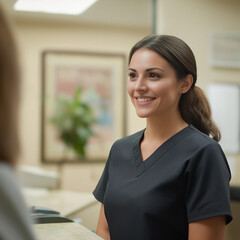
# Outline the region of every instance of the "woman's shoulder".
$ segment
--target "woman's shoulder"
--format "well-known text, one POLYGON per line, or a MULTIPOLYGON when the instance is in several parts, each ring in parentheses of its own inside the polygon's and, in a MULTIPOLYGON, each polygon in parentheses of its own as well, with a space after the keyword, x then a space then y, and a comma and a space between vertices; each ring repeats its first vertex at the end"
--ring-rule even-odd
POLYGON ((184 144, 184 149, 192 156, 198 156, 198 155, 203 153, 207 155, 212 154, 220 156, 220 155, 225 157, 225 155, 220 144, 212 138, 198 130, 194 126, 190 125, 189 128, 189 134, 185 139, 184 144))
POLYGON ((180 141, 179 148, 180 150, 184 149, 185 153, 190 156, 198 155, 199 154, 209 152, 213 152, 217 153, 218 152, 222 154, 223 154, 223 151, 220 144, 212 138, 209 136, 203 133, 193 126, 189 125, 185 138, 180 141))
POLYGON ((2 161, 0 161, 0 179, 5 178, 11 177, 15 175, 13 169, 9 164, 2 161))
POLYGON ((128 146, 137 142, 140 141, 140 140, 143 135, 145 129, 142 130, 137 132, 130 135, 128 135, 115 141, 113 145, 114 146, 124 146, 122 145, 126 146, 126 145, 128 146))
POLYGON ((219 145, 217 141, 214 140, 214 139, 207 135, 202 132, 196 128, 193 125, 189 125, 189 131, 190 133, 188 137, 188 140, 192 142, 192 144, 196 144, 200 146, 198 147, 202 146, 215 145, 219 145))
POLYGON ((2 162, 0 162, 0 183, 1 181, 0 187, 0 191, 10 191, 11 188, 14 191, 20 187, 19 183, 18 183, 16 174, 12 166, 11 167, 8 163, 2 162), (8 184, 3 184, 6 183, 8 184))

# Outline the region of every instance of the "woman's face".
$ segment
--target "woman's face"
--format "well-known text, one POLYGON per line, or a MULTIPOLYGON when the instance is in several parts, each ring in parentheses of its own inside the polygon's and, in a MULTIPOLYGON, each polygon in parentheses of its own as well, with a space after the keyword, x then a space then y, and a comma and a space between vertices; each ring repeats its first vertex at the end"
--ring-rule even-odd
POLYGON ((181 81, 178 81, 174 70, 168 62, 158 54, 151 50, 142 48, 136 51, 133 55, 129 65, 129 69, 128 73, 129 77, 128 86, 128 92, 132 102, 136 110, 137 116, 144 118, 154 117, 169 116, 178 112, 178 105, 182 91, 181 85, 181 81))

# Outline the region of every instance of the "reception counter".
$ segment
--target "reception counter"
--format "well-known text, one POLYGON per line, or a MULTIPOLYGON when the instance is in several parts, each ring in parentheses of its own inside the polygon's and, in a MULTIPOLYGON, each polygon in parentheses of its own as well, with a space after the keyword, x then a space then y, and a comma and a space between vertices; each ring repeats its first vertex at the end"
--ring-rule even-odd
POLYGON ((25 197, 29 206, 35 206, 48 208, 57 211, 64 217, 71 219, 78 220, 87 228, 91 230, 95 230, 97 225, 98 217, 100 209, 100 205, 95 199, 91 193, 65 190, 57 190, 35 189, 25 189, 24 192, 25 197))
POLYGON ((103 240, 103 239, 80 224, 72 222, 69 223, 57 223, 39 224, 35 224, 34 226, 37 237, 38 240, 57 240, 55 239, 62 240, 103 240))

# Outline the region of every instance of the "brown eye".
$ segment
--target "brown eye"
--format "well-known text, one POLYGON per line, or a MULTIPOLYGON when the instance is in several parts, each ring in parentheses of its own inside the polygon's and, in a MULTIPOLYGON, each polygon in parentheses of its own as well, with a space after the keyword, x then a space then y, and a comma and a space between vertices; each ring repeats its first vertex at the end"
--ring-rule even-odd
POLYGON ((128 74, 129 78, 129 79, 133 79, 137 78, 137 75, 134 73, 130 73, 128 74))
POLYGON ((160 78, 160 75, 156 73, 152 72, 149 73, 149 78, 160 78))

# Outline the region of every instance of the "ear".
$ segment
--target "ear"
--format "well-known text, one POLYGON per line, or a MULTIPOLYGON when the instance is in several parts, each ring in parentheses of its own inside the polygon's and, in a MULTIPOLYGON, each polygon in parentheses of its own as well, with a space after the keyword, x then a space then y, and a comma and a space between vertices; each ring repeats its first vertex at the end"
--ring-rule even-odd
POLYGON ((179 91, 180 89, 180 94, 184 94, 188 92, 191 87, 193 83, 193 76, 190 74, 189 73, 186 77, 180 80, 180 86, 179 91))

